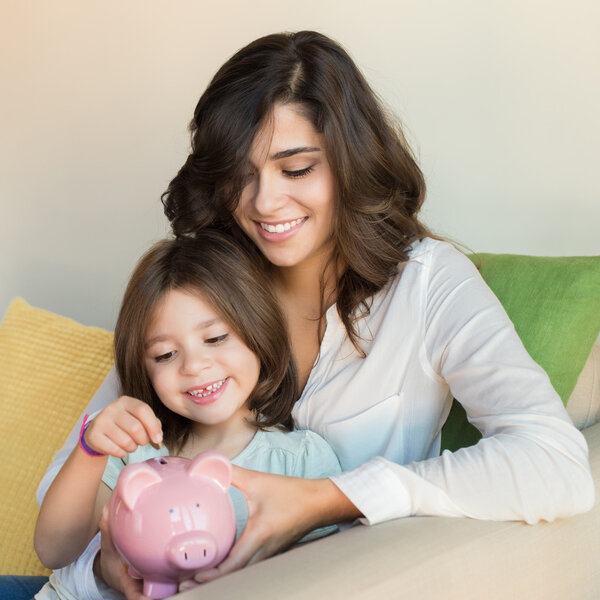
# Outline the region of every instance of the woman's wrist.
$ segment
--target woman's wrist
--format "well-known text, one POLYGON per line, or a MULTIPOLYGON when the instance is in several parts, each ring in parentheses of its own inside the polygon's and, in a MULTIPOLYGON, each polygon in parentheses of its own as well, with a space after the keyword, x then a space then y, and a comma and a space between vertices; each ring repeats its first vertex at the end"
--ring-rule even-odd
POLYGON ((322 479, 309 480, 309 486, 313 488, 310 492, 310 498, 314 513, 312 513, 319 516, 315 526, 320 527, 345 522, 352 521, 363 516, 357 508, 331 479, 326 478, 322 479))

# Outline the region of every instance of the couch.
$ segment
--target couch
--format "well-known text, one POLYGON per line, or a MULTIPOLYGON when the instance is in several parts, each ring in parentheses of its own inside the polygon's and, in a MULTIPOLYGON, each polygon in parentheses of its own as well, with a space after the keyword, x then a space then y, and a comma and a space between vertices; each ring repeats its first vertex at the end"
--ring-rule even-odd
MULTIPOLYGON (((600 599, 600 507, 598 502, 590 512, 576 517, 532 526, 517 522, 497 522, 444 518, 407 518, 371 527, 356 526, 334 535, 292 548, 287 552, 210 583, 177 595, 178 600, 230 598, 383 598, 537 599, 600 599)), ((0 574, 40 575, 48 572, 39 562, 31 545, 37 509, 34 491, 52 456, 62 445, 113 362, 111 333, 97 327, 89 327, 16 298, 10 305, 0 325, 0 448, 4 457, 0 477, 0 574)), ((581 429, 588 442, 592 469, 600 499, 600 347, 597 342, 600 327, 600 257, 570 257, 554 258, 483 254, 472 256, 482 274, 502 302, 529 352, 546 370, 577 427, 581 429)), ((479 433, 470 426, 459 405, 455 404, 442 435, 442 446, 449 449, 476 443, 479 433)))

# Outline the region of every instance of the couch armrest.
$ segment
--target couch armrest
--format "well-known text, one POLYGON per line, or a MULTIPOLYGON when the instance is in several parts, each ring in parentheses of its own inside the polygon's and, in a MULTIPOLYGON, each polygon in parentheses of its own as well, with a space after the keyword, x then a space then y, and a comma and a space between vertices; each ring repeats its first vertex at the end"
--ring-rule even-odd
MULTIPOLYGON (((600 552, 600 502, 590 512, 571 518, 532 526, 516 522, 497 522, 444 518, 411 518, 398 520, 371 527, 358 526, 335 535, 306 544, 218 580, 178 595, 178 600, 219 599, 224 598, 271 600, 309 598, 347 599, 418 598, 505 600, 511 598, 550 600, 597 600, 600 596, 600 574, 597 563, 600 552)), ((600 498, 600 423, 583 431, 589 445, 591 466, 596 486, 596 495, 600 498)))

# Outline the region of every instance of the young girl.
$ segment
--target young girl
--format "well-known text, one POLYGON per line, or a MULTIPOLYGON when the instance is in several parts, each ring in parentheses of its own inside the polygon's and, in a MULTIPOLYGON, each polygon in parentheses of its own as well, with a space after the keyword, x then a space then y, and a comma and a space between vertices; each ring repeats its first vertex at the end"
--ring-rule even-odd
MULTIPOLYGON (((217 231, 205 231, 194 240, 187 238, 159 242, 141 259, 127 287, 115 331, 115 355, 123 394, 83 425, 79 443, 61 470, 42 503, 35 534, 35 547, 44 565, 57 570, 78 558, 97 531, 102 509, 109 499, 123 465, 170 453, 190 458, 208 449, 219 450, 235 464, 256 470, 318 479, 341 471, 337 458, 324 440, 310 431, 292 431, 291 413, 297 391, 295 370, 283 319, 267 278, 260 272, 251 256, 217 231)), ((68 568, 55 574, 36 598, 74 598, 78 592, 69 586, 68 568)), ((240 493, 232 492, 239 534, 246 520, 245 503, 240 493)))

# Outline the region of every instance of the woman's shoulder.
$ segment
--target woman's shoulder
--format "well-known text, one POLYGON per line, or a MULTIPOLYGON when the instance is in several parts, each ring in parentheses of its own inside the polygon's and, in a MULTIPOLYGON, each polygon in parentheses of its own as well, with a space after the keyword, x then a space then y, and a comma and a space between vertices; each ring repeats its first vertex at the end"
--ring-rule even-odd
POLYGON ((430 278, 441 272, 448 274, 449 272, 458 273, 472 273, 476 271, 476 268, 472 261, 453 242, 432 238, 425 238, 412 244, 408 254, 408 262, 399 265, 399 275, 401 275, 405 269, 415 269, 420 270, 425 267, 424 271, 430 278))
POLYGON ((428 257, 432 259, 437 259, 450 256, 466 258, 463 252, 460 251, 454 243, 441 239, 426 237, 421 240, 417 240, 411 244, 408 255, 410 260, 415 260, 421 258, 428 257))

